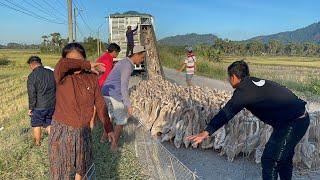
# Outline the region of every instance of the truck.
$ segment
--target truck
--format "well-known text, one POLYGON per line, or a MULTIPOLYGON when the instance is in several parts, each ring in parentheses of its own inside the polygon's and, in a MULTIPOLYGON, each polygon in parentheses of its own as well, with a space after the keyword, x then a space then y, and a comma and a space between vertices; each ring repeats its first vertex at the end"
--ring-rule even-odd
MULTIPOLYGON (((116 43, 121 47, 121 51, 116 59, 114 59, 115 63, 120 60, 125 58, 126 55, 127 45, 126 31, 128 26, 131 26, 133 30, 137 25, 139 26, 137 31, 135 33, 134 37, 134 41, 135 45, 144 45, 143 42, 143 35, 142 31, 144 27, 152 25, 154 28, 154 18, 152 15, 133 11, 129 11, 129 12, 122 13, 118 13, 110 14, 107 19, 108 19, 108 25, 109 37, 108 42, 111 43, 116 43)), ((144 63, 140 65, 135 65, 134 70, 135 72, 146 71, 146 67, 144 63)))

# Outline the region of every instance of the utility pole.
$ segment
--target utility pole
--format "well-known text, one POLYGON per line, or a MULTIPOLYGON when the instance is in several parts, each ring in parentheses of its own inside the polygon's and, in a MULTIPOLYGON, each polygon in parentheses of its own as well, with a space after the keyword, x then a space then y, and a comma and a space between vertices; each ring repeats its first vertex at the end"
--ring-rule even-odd
POLYGON ((97 53, 99 57, 100 55, 100 42, 98 41, 100 41, 99 37, 100 39, 99 34, 99 30, 98 28, 97 37, 97 53))
POLYGON ((101 28, 103 24, 102 24, 98 27, 97 36, 97 52, 100 57, 101 49, 100 34, 100 28, 101 28))
POLYGON ((76 8, 74 8, 74 41, 77 42, 77 21, 76 23, 77 17, 76 12, 76 8))
POLYGON ((68 6, 68 29, 69 43, 73 42, 73 28, 72 13, 72 0, 67 0, 68 6))

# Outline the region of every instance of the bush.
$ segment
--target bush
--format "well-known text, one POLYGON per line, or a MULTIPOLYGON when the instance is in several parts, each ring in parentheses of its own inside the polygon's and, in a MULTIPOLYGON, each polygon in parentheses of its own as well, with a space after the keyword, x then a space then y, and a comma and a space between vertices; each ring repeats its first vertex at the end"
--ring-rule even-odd
POLYGON ((10 64, 12 62, 9 60, 5 57, 0 57, 0 66, 5 66, 10 64))
POLYGON ((311 84, 310 82, 311 91, 316 94, 320 95, 320 80, 318 79, 312 79, 311 84))

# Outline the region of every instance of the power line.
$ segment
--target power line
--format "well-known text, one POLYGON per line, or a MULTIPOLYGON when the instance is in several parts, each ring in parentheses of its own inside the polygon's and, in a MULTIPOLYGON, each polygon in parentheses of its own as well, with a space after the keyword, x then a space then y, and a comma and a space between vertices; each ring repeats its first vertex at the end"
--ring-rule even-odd
POLYGON ((66 18, 66 15, 62 13, 58 10, 45 0, 42 1, 50 7, 61 15, 66 18))
POLYGON ((77 14, 79 14, 81 19, 88 29, 90 31, 94 33, 94 32, 90 27, 83 17, 81 11, 77 11, 80 12, 77 14))
MULTIPOLYGON (((53 15, 49 13, 41 8, 36 7, 35 5, 27 1, 25 1, 23 0, 24 3, 28 4, 28 5, 33 7, 38 11, 40 11, 49 16, 49 17, 54 18, 54 17, 51 16, 53 15)), ((55 18, 63 21, 63 22, 67 22, 65 20, 61 19, 56 16, 55 17, 55 18)))
POLYGON ((27 10, 27 12, 23 10, 25 8, 21 8, 21 6, 20 9, 15 8, 18 7, 20 7, 15 4, 6 0, 5 1, 7 2, 13 5, 13 6, 11 6, 2 2, 0 2, 0 6, 2 6, 10 9, 21 13, 35 18, 41 20, 52 23, 59 24, 66 24, 64 23, 55 21, 41 16, 32 12, 27 10), (16 7, 13 7, 15 6, 16 6, 16 7))
POLYGON ((79 1, 75 0, 73 1, 75 2, 77 7, 79 7, 84 10, 85 9, 83 5, 80 5, 79 1))
POLYGON ((41 9, 47 12, 47 13, 51 12, 50 15, 56 17, 54 18, 59 19, 59 17, 54 13, 48 9, 46 8, 48 7, 46 7, 37 1, 36 0, 32 0, 33 2, 34 3, 41 9))
POLYGON ((80 9, 78 5, 78 1, 74 0, 73 5, 77 8, 78 12, 78 14, 79 14, 82 21, 87 28, 90 32, 90 34, 93 33, 95 33, 90 27, 85 18, 84 17, 82 11, 83 13, 82 9, 80 9))
POLYGON ((54 1, 61 6, 59 7, 61 7, 67 11, 67 7, 66 6, 68 5, 65 5, 59 0, 54 1))
MULTIPOLYGON (((82 38, 83 39, 85 37, 84 34, 78 25, 77 23, 76 25, 77 29, 80 34, 80 35, 82 38)), ((79 37, 79 39, 80 39, 80 38, 79 37)))

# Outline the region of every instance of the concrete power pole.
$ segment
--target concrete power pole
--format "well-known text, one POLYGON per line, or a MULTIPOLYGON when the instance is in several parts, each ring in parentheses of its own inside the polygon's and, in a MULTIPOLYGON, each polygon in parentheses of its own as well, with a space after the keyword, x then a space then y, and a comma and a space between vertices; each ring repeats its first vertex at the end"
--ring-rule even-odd
POLYGON ((99 32, 99 28, 98 30, 97 35, 97 53, 99 57, 100 55, 100 37, 98 36, 100 36, 99 32))
POLYGON ((73 42, 73 28, 72 13, 72 0, 67 0, 68 6, 68 29, 69 43, 73 42))
POLYGON ((76 12, 76 8, 74 8, 74 18, 73 16, 74 20, 74 41, 77 42, 77 21, 76 23, 77 17, 76 12))

